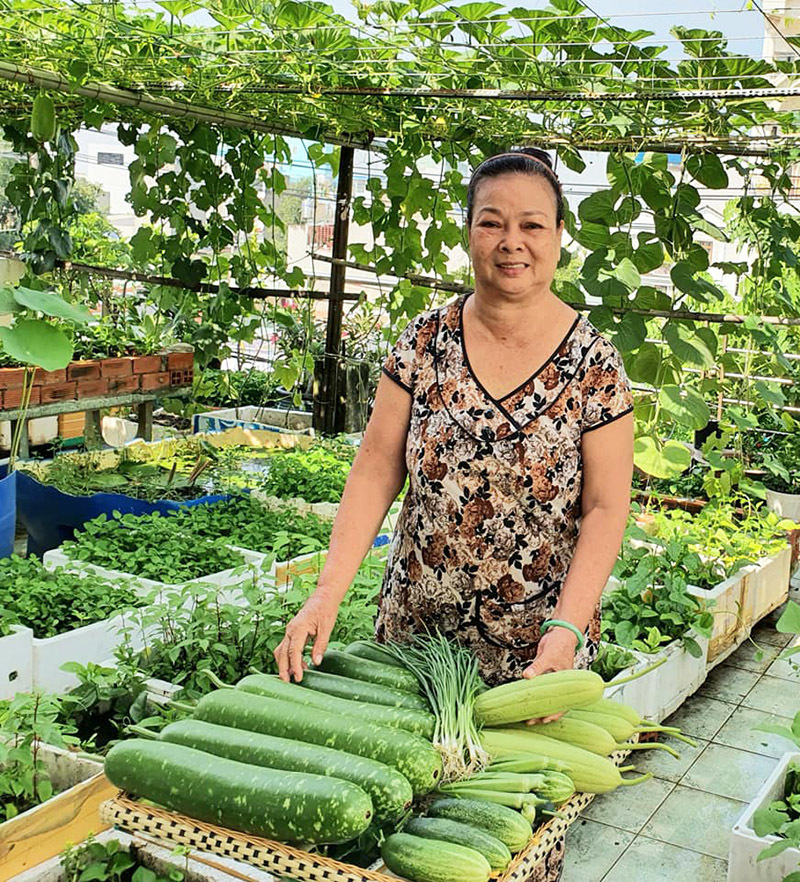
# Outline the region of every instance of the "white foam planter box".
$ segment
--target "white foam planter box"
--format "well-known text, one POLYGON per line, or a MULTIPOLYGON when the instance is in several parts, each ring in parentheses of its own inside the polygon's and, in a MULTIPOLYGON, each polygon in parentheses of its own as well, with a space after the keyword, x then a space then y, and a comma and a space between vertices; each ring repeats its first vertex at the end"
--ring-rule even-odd
MULTIPOLYGON (((98 843, 118 842, 120 852, 128 853, 140 864, 164 879, 173 870, 180 871, 185 882, 233 882, 238 879, 250 882, 271 882, 275 878, 265 871, 221 856, 191 852, 185 857, 173 854, 174 845, 160 845, 150 840, 115 830, 108 830, 93 838, 98 843)), ((66 882, 67 876, 59 855, 10 878, 8 882, 66 882)))
MULTIPOLYGON (((45 744, 41 744, 38 752, 56 792, 50 799, 0 824, 0 867, 8 874, 10 865, 14 870, 27 868, 27 857, 48 843, 52 845, 52 839, 60 833, 64 834, 63 848, 74 831, 86 818, 81 818, 84 805, 89 796, 102 789, 106 782, 102 775, 102 765, 94 761, 79 757, 75 753, 45 744)), ((0 879, 10 878, 0 870, 0 879)), ((98 818, 94 830, 99 829, 100 823, 98 818)))
POLYGON ((11 698, 18 692, 30 692, 33 688, 33 631, 26 627, 13 624, 10 629, 11 633, 0 638, 0 700, 6 700, 11 698))
POLYGON ((262 407, 250 405, 236 408, 227 408, 196 414, 193 421, 193 432, 198 433, 223 431, 232 428, 281 432, 286 431, 313 435, 311 412, 262 407))
POLYGON ((673 641, 658 652, 650 654, 640 654, 646 666, 653 665, 662 658, 667 658, 664 663, 644 676, 625 685, 624 689, 608 697, 632 706, 642 717, 655 722, 660 722, 676 710, 691 695, 699 689, 706 677, 706 655, 708 648, 708 639, 691 632, 701 649, 700 657, 696 658, 684 649, 680 641, 673 641))
POLYGON ((688 593, 711 604, 710 610, 713 616, 713 626, 708 648, 707 660, 710 668, 718 664, 746 639, 750 631, 751 624, 744 619, 744 570, 739 572, 708 590, 692 585, 687 586, 688 593))
POLYGON ((770 490, 766 490, 766 507, 782 517, 796 521, 800 521, 800 494, 783 493, 770 490))
POLYGON ((785 548, 773 555, 764 559, 751 566, 746 568, 743 601, 743 614, 745 621, 754 625, 788 599, 791 570, 792 547, 787 544, 785 548))
POLYGON ((783 755, 778 764, 753 801, 749 804, 735 824, 731 835, 729 849, 728 882, 779 882, 790 873, 800 869, 800 849, 791 848, 772 858, 760 862, 756 859, 762 850, 779 840, 777 836, 758 837, 752 827, 754 812, 766 807, 773 801, 783 799, 786 773, 790 762, 800 761, 800 753, 791 752, 783 755))
POLYGON ((71 558, 60 547, 46 552, 42 562, 49 568, 64 567, 73 572, 88 572, 110 581, 123 581, 129 583, 137 593, 144 597, 156 596, 164 591, 171 591, 186 586, 214 586, 231 591, 221 593, 220 598, 229 600, 241 595, 235 588, 251 578, 264 579, 266 555, 242 549, 237 549, 244 558, 244 563, 239 566, 179 583, 164 583, 127 573, 107 569, 92 563, 71 558))
POLYGON ((610 681, 606 685, 603 698, 609 698, 627 705, 632 705, 631 697, 635 698, 638 680, 629 683, 617 684, 617 681, 637 673, 652 663, 651 659, 644 654, 631 649, 623 648, 635 658, 631 666, 621 671, 610 681))

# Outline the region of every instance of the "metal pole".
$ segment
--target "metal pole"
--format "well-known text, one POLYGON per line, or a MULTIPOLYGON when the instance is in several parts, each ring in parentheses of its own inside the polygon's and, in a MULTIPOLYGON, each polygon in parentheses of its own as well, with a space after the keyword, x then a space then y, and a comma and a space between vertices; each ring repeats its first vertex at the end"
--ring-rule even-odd
POLYGON ((340 381, 341 337, 345 280, 347 251, 354 164, 354 148, 343 146, 340 150, 339 169, 337 179, 336 213, 333 233, 332 256, 336 262, 332 265, 329 291, 325 354, 320 388, 321 420, 321 429, 324 434, 334 434, 340 430, 337 418, 340 390, 346 388, 340 381))

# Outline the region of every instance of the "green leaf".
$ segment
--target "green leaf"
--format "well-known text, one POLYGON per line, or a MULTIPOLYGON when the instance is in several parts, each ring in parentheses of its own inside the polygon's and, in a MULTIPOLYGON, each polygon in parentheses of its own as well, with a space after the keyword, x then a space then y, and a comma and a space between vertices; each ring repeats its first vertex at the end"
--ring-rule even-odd
POLYGON ((131 882, 157 882, 157 877, 154 872, 144 867, 137 868, 132 877, 131 882))
POLYGON ((753 820, 753 828, 757 836, 764 836, 773 834, 779 831, 783 824, 789 820, 789 816, 784 803, 780 802, 774 802, 766 807, 759 809, 754 813, 753 820))
POLYGON ((14 327, 0 327, 0 343, 7 354, 23 364, 41 367, 49 371, 64 369, 72 359, 73 345, 62 330, 42 320, 33 319, 14 322, 14 327))
POLYGON ((781 633, 800 635, 800 606, 794 600, 789 600, 775 627, 778 632, 781 633))
POLYGON ((36 290, 20 286, 12 289, 14 298, 20 305, 49 316, 66 319, 83 325, 91 319, 91 315, 85 307, 77 306, 66 301, 55 293, 45 290, 36 290))
POLYGON ((582 223, 590 223, 599 224, 607 227, 615 223, 616 219, 614 208, 616 200, 616 194, 611 190, 600 190, 583 199, 578 207, 578 215, 582 223))
POLYGON ((710 411, 703 397, 693 389, 681 388, 676 385, 665 385, 660 389, 659 400, 662 408, 681 424, 695 430, 703 429, 708 423, 710 418, 710 411))
POLYGON ((4 286, 0 288, 0 315, 4 315, 13 314, 18 312, 22 309, 14 296, 14 289, 9 286, 4 286))
POLYGON ((640 234, 640 243, 638 248, 633 252, 632 259, 638 270, 641 274, 646 274, 660 268, 663 264, 664 260, 664 252, 662 244, 658 241, 647 243, 642 243, 640 234))
POLYGON ((632 260, 625 258, 618 263, 618 265, 611 271, 611 275, 619 281, 630 291, 634 290, 641 284, 641 278, 638 269, 632 260))
POLYGON ((594 223, 585 222, 576 230, 575 239, 579 244, 592 251, 595 251, 609 244, 611 236, 609 227, 594 223))
POLYGON ((778 855, 790 848, 795 847, 795 843, 789 839, 781 839, 762 850, 758 855, 756 860, 758 862, 769 859, 778 855))
POLYGON ((629 368, 630 378, 636 382, 658 387, 663 358, 660 349, 656 344, 643 343, 629 368))
POLYGON ((676 357, 682 362, 698 367, 709 368, 714 365, 714 354, 703 339, 696 334, 693 329, 685 324, 671 320, 666 323, 663 329, 663 337, 676 357))
POLYGON ((706 154, 693 154, 686 160, 686 168, 689 173, 704 186, 715 189, 720 189, 728 186, 728 175, 717 154, 708 153, 706 154))
POLYGON ((94 880, 107 880, 108 876, 106 868, 104 864, 99 862, 94 862, 86 866, 78 878, 78 882, 94 882, 94 880))
POLYGON ((781 407, 786 404, 786 399, 779 384, 761 380, 757 380, 754 384, 754 389, 758 395, 766 404, 781 407))
POLYGON ((616 327, 616 331, 614 339, 615 345, 623 352, 629 352, 637 350, 644 343, 646 336, 646 324, 642 316, 634 313, 626 313, 616 327))
POLYGON ((653 436, 643 436, 635 439, 634 452, 634 461, 637 467, 647 474, 659 478, 671 478, 676 477, 688 469, 691 464, 691 453, 684 445, 671 439, 664 442, 653 436))

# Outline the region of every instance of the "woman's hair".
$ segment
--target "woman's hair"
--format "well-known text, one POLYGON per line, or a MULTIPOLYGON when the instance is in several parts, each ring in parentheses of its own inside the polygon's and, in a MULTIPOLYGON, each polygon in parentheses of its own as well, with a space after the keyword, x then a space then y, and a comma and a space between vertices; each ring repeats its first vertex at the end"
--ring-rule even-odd
POLYGON ((467 225, 471 227, 475 195, 479 184, 485 179, 508 173, 520 173, 542 177, 548 182, 554 194, 556 203, 556 227, 563 221, 564 212, 562 187, 553 170, 551 158, 546 152, 534 147, 528 147, 498 154, 489 158, 477 166, 471 176, 467 192, 467 225))

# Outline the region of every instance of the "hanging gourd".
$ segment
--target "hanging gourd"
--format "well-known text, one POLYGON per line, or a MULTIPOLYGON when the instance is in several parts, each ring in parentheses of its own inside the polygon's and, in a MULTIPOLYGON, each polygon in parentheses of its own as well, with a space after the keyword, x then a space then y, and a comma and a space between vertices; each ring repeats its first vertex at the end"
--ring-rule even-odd
POLYGON ((40 92, 34 100, 31 119, 31 132, 35 140, 41 144, 52 140, 56 132, 56 115, 54 102, 46 93, 40 92))

